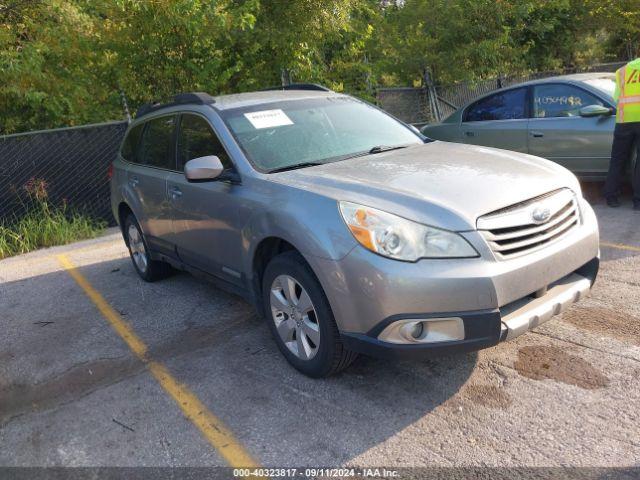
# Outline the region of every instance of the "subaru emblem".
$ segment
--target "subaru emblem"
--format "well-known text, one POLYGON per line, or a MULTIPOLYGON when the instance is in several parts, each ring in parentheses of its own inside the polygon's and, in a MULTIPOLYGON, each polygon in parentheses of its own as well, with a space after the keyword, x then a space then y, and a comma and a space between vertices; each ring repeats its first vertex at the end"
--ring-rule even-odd
POLYGON ((535 223, 543 223, 547 221, 551 215, 550 209, 545 207, 539 206, 535 206, 532 213, 532 218, 535 223))

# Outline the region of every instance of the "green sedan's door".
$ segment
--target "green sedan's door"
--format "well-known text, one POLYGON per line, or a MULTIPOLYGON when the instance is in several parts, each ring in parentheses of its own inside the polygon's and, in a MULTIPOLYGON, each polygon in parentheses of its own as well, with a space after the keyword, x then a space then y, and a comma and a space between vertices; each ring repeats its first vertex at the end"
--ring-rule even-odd
POLYGON ((596 178, 605 176, 609 165, 615 120, 615 116, 580 117, 580 108, 591 105, 609 106, 605 101, 575 85, 558 83, 536 85, 532 87, 532 117, 529 123, 529 153, 557 162, 583 178, 596 178))
POLYGON ((469 106, 464 112, 460 126, 460 141, 464 143, 494 147, 526 153, 528 149, 527 134, 528 130, 527 91, 526 87, 501 91, 481 99, 469 106))

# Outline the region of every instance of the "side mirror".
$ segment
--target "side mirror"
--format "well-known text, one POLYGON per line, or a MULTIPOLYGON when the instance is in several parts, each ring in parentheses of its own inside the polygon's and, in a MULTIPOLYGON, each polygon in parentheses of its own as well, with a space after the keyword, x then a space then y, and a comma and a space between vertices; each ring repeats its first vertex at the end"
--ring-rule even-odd
POLYGON ((579 110, 579 115, 582 117, 591 117, 604 116, 608 116, 612 115, 613 111, 611 108, 599 105, 590 105, 584 107, 579 110))
POLYGON ((199 157, 188 161, 184 167, 184 174, 187 180, 192 181, 214 180, 223 172, 224 168, 219 158, 213 154, 209 156, 199 157))

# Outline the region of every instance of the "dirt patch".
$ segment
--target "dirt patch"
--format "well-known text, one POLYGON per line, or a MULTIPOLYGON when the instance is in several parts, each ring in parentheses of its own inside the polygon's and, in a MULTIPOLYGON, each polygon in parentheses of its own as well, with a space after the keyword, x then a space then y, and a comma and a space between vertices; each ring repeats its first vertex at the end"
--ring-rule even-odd
POLYGON ((240 332, 254 325, 248 325, 247 320, 241 319, 233 319, 221 326, 205 326, 191 327, 181 331, 159 344, 150 346, 149 357, 155 360, 162 361, 182 355, 191 353, 203 349, 209 349, 227 342, 240 332))
POLYGON ((511 396, 506 392, 504 388, 500 388, 495 386, 485 385, 468 385, 463 391, 463 396, 475 404, 496 409, 506 409, 511 405, 512 401, 511 396))
POLYGON ((563 349, 552 346, 527 346, 518 350, 518 357, 514 366, 520 375, 537 380, 549 379, 591 390, 606 387, 610 380, 582 358, 569 354, 563 349))
MULTIPOLYGON (((104 387, 118 382, 143 370, 145 366, 143 362, 132 356, 110 359, 102 359, 76 365, 57 376, 37 384, 8 383, 0 371, 0 426, 9 419, 24 413, 45 410, 81 397, 104 387)), ((242 325, 242 321, 236 320, 229 322, 220 328, 204 327, 187 329, 159 344, 152 346, 149 351, 149 358, 162 361, 226 342, 236 334, 242 325)), ((0 360, 13 359, 11 352, 0 352, 0 360)))
POLYGON ((621 340, 625 342, 630 342, 636 345, 640 345, 640 319, 621 311, 603 307, 575 307, 562 314, 562 320, 582 329, 621 340))
POLYGON ((1 369, 2 365, 7 364, 15 358, 15 356, 13 352, 9 351, 0 351, 0 367, 1 369))
POLYGON ((41 411, 88 394, 104 386, 113 384, 144 369, 144 365, 139 361, 133 358, 115 358, 113 359, 102 359, 78 365, 45 382, 31 385, 21 384, 15 384, 0 386, 0 425, 10 418, 31 411, 41 411))

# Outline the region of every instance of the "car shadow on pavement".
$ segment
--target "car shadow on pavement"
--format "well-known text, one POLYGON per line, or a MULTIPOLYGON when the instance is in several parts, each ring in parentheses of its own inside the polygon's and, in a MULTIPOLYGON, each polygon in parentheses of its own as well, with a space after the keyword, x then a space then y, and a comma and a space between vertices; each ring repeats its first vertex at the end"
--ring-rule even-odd
MULTIPOLYGON (((421 361, 386 361, 362 356, 344 373, 321 381, 304 377, 287 364, 271 338, 268 327, 247 302, 181 272, 161 282, 150 284, 139 281, 127 257, 80 266, 79 270, 149 347, 150 358, 166 364, 178 380, 186 384, 267 465, 297 465, 334 465, 347 462, 382 443, 418 421, 438 407, 458 409, 456 402, 449 402, 469 379, 477 364, 478 354, 468 353, 421 361)), ((0 391, 3 399, 0 411, 0 425, 20 415, 68 405, 93 392, 144 372, 145 366, 135 358, 67 272, 63 270, 0 285, 4 293, 0 296, 9 341, 0 346, 0 391)))

